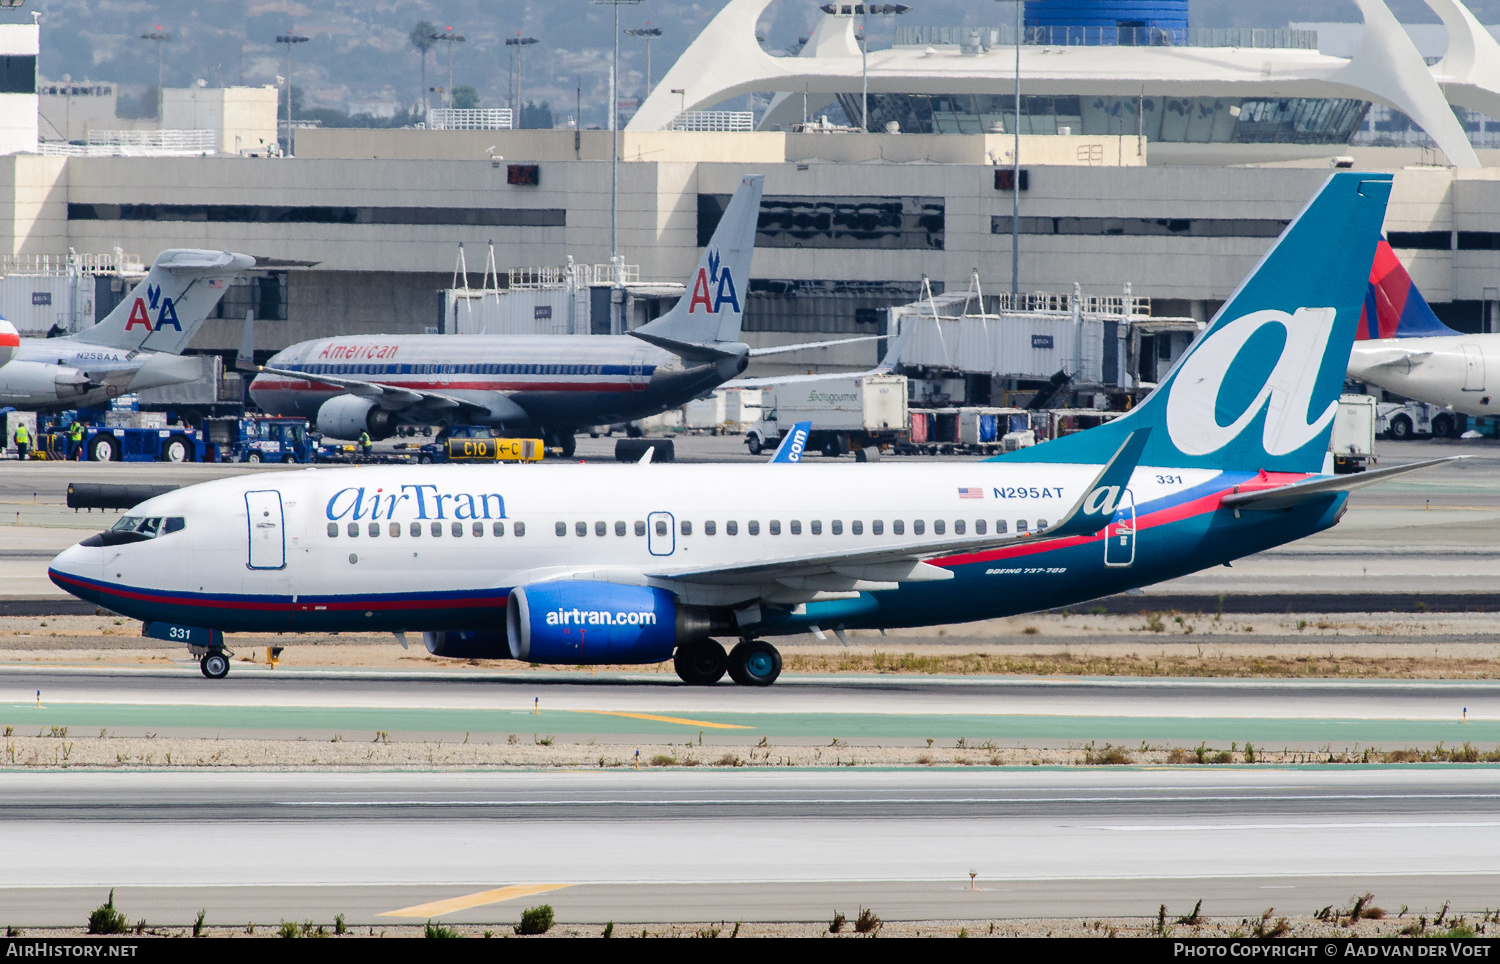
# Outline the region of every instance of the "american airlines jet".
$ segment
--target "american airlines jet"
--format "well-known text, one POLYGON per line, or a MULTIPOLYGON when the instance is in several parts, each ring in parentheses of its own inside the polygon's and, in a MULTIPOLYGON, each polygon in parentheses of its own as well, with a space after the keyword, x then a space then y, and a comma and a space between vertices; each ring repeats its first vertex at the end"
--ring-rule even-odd
POLYGON ((1342 517, 1350 490, 1421 466, 1402 466, 1351 476, 1319 476, 1391 184, 1391 175, 1335 172, 1153 393, 1136 409, 1107 425, 983 462, 937 464, 388 466, 317 469, 210 481, 153 498, 53 560, 49 576, 68 593, 145 622, 148 635, 189 643, 210 678, 229 672, 224 633, 363 631, 421 634, 434 655, 577 665, 671 661, 685 683, 769 685, 782 670, 775 637, 801 633, 953 623, 1070 605, 1225 563, 1330 528, 1342 517))
MULTIPOLYGON (((1377 248, 1364 309, 1348 367, 1349 378, 1473 417, 1500 415, 1500 333, 1465 334, 1443 325, 1432 310, 1387 242, 1382 239, 1377 248)), ((1441 414, 1433 419, 1433 434, 1454 435, 1457 422, 1441 414)))
POLYGON ((348 440, 366 431, 376 440, 390 436, 399 424, 480 424, 521 432, 539 431, 570 456, 577 427, 634 420, 669 410, 706 394, 745 370, 750 357, 868 339, 864 337, 752 350, 740 340, 763 177, 744 177, 687 285, 687 295, 665 315, 623 336, 557 336, 409 335, 340 337, 300 343, 275 355, 250 385, 251 397, 266 411, 315 419, 322 434, 348 440))
POLYGON ((161 252, 145 278, 98 325, 76 334, 52 338, 19 338, 14 359, 0 368, 0 404, 24 410, 48 411, 97 405, 119 395, 144 389, 196 380, 201 373, 196 361, 180 355, 227 290, 229 282, 256 264, 252 257, 227 251, 172 249, 161 252))

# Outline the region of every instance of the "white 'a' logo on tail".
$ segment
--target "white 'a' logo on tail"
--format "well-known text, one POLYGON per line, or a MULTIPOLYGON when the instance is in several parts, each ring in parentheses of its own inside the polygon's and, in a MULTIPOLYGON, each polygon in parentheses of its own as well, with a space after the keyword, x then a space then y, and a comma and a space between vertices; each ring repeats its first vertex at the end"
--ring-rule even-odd
POLYGON ((1334 308, 1300 308, 1292 315, 1273 309, 1255 311, 1229 323, 1198 344, 1184 360, 1173 379, 1166 404, 1166 427, 1177 450, 1190 455, 1207 455, 1229 445, 1264 409, 1266 416, 1263 437, 1264 453, 1275 456, 1294 452, 1314 439, 1330 424, 1338 407, 1336 398, 1310 423, 1307 418, 1312 396, 1336 316, 1334 308), (1287 337, 1278 360, 1244 411, 1229 425, 1219 425, 1215 412, 1220 391, 1240 352, 1255 334, 1269 324, 1283 327, 1287 337))
POLYGON ((1120 486, 1101 486, 1092 491, 1085 501, 1084 510, 1085 514, 1091 516, 1113 516, 1121 501, 1122 491, 1120 486))

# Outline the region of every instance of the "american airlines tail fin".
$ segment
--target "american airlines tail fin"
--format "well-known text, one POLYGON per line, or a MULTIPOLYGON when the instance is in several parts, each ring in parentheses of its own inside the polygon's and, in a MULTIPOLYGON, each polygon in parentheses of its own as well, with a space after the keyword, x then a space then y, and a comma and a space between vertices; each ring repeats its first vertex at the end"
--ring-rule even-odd
POLYGON ((1460 333, 1445 325, 1438 319, 1387 241, 1382 238, 1378 243, 1356 336, 1358 340, 1455 335, 1460 333))
POLYGON ((169 249, 158 255, 148 274, 98 325, 72 336, 71 340, 126 350, 142 349, 177 354, 185 349, 203 322, 227 290, 230 281, 255 265, 255 260, 246 255, 223 251, 188 249, 169 249))
POLYGON ((764 178, 761 174, 743 177, 688 283, 686 295, 668 313, 629 333, 671 351, 691 346, 711 348, 741 342, 741 324, 748 291, 749 277, 764 178))
POLYGON ((999 461, 1104 463, 1134 431, 1152 429, 1139 460, 1149 466, 1316 473, 1321 470, 1391 188, 1391 174, 1337 172, 1299 214, 1156 389, 1136 409, 1103 426, 995 458, 999 461))

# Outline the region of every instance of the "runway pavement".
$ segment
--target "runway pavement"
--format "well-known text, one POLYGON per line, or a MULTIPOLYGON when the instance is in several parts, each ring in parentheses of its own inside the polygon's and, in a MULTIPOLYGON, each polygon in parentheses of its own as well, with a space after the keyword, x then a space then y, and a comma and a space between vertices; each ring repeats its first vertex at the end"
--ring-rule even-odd
POLYGON ((890 920, 1154 914, 1158 904, 1205 899, 1205 914, 1307 913, 1370 889, 1384 906, 1434 910, 1445 900, 1464 911, 1500 906, 1500 771, 1490 768, 1418 768, 1163 770, 1034 769, 934 771, 766 770, 356 774, 67 772, 9 773, 0 820, 8 844, 0 900, 7 922, 36 926, 78 923, 112 886, 125 913, 159 923, 186 923, 203 906, 212 922, 330 919, 338 912, 360 925, 435 917, 456 922, 510 921, 541 891, 563 921, 820 920, 859 904, 890 920))

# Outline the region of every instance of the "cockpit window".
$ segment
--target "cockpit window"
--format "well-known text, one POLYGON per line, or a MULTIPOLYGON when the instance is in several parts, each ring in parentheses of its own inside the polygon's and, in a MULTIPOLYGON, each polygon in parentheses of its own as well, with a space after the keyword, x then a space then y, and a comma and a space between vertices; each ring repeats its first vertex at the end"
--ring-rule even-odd
POLYGON ((115 525, 111 527, 111 531, 134 531, 141 521, 140 517, 127 516, 118 520, 115 525))
POLYGON ((185 528, 185 519, 181 517, 142 517, 128 516, 122 518, 110 529, 82 541, 81 545, 94 547, 123 545, 131 543, 145 541, 180 531, 185 528))

